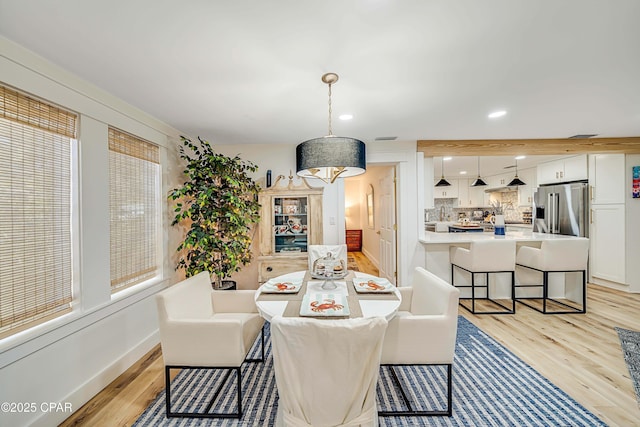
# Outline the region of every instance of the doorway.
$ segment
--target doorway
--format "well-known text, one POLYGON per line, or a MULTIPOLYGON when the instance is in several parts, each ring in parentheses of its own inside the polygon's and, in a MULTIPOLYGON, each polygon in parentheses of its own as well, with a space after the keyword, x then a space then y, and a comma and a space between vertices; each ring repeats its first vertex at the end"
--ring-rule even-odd
MULTIPOLYGON (((397 272, 397 230, 396 221, 397 215, 396 198, 396 165, 391 165, 367 166, 367 172, 361 176, 345 179, 345 224, 348 236, 361 234, 361 252, 379 271, 379 276, 387 278, 391 282, 396 284, 397 272)), ((347 245, 349 245, 350 240, 347 236, 347 245)))

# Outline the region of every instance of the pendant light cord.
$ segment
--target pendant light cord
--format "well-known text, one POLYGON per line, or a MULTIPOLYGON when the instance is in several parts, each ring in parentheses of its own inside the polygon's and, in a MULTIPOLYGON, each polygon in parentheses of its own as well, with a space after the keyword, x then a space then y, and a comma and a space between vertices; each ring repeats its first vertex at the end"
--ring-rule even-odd
POLYGON ((328 136, 333 136, 332 131, 332 111, 331 94, 332 96, 331 88, 332 84, 328 82, 328 129, 329 133, 328 136))

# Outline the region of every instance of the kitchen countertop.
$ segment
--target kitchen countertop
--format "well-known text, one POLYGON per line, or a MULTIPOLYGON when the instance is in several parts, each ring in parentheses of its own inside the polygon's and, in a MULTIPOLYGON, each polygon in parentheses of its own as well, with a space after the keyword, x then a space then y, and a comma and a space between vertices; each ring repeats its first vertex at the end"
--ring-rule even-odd
POLYGON ((546 240, 571 239, 584 239, 586 238, 565 235, 541 233, 536 233, 526 230, 511 231, 507 230, 505 236, 499 236, 492 233, 455 233, 425 232, 424 236, 418 240, 423 244, 443 244, 470 243, 474 241, 485 240, 512 240, 526 242, 538 242, 546 240))

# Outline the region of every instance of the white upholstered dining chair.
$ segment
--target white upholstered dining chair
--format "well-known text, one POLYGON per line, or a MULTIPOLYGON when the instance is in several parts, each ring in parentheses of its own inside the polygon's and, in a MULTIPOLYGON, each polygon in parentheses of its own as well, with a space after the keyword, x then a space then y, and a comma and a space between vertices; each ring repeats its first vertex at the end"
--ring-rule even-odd
POLYGON ((447 409, 423 411, 414 409, 405 392, 401 393, 407 410, 394 411, 380 411, 379 416, 401 416, 452 415, 452 369, 454 358, 457 331, 459 290, 427 270, 419 267, 415 269, 411 287, 397 287, 403 298, 397 315, 389 322, 382 351, 381 366, 390 368, 391 378, 399 389, 404 390, 393 366, 415 366, 420 365, 445 366, 447 370, 447 409))
POLYGON ((227 418, 231 417, 240 418, 242 414, 241 367, 244 361, 253 362, 264 361, 264 321, 257 312, 254 300, 255 291, 246 290, 228 291, 212 291, 209 272, 202 272, 158 293, 156 297, 158 311, 160 338, 165 370, 166 396, 166 417, 227 418), (171 411, 171 400, 170 375, 171 369, 219 369, 229 371, 204 412, 196 413, 175 412, 171 411), (233 371, 237 374, 237 412, 233 413, 210 412, 212 405, 233 371), (245 359, 248 353, 262 329, 262 359, 245 359))
POLYGON ((313 271, 313 264, 317 259, 326 257, 328 253, 332 254, 334 259, 340 259, 344 261, 344 265, 347 266, 348 265, 347 244, 342 244, 340 245, 309 245, 308 250, 308 263, 309 271, 313 271))
POLYGON ((279 398, 276 425, 289 427, 314 426, 378 426, 378 419, 376 400, 376 388, 379 372, 380 357, 387 321, 381 317, 328 320, 275 316, 271 322, 271 333, 275 373, 279 398))

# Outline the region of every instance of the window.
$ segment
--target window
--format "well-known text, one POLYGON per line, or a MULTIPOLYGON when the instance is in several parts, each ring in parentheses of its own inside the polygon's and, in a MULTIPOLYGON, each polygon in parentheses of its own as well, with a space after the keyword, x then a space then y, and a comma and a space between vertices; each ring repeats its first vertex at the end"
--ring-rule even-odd
POLYGON ((159 275, 160 267, 158 248, 160 217, 160 179, 159 150, 158 146, 110 127, 109 134, 110 256, 111 293, 113 293, 159 275))
POLYGON ((71 210, 72 204, 72 160, 76 135, 77 115, 14 90, 0 85, 0 315, 0 339, 71 311, 73 270, 71 210))

